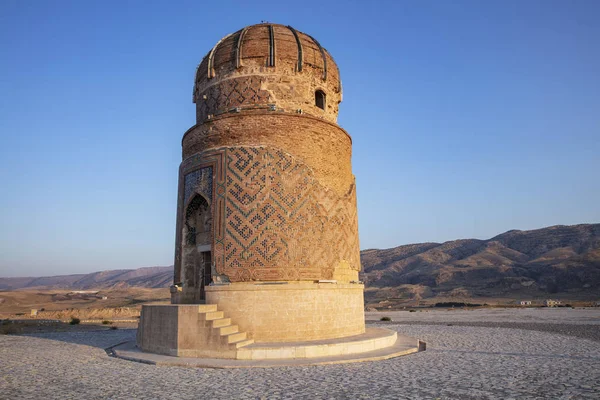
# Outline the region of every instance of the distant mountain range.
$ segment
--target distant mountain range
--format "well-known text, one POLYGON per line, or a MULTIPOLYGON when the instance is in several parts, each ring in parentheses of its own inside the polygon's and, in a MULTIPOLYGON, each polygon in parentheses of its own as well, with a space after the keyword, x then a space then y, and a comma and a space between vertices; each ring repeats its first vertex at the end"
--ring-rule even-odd
MULTIPOLYGON (((555 226, 529 231, 512 230, 487 240, 466 239, 439 243, 426 243, 405 245, 385 250, 372 249, 361 251, 363 270, 361 277, 367 287, 365 295, 367 302, 376 302, 382 299, 394 299, 398 301, 418 301, 429 298, 515 297, 556 296, 560 295, 589 299, 600 298, 600 223, 569 226, 555 226)), ((72 289, 141 287, 154 288, 168 287, 172 281, 172 266, 140 268, 133 270, 111 270, 94 273, 35 278, 0 278, 0 291, 27 288, 52 289, 72 289)))
POLYGON ((555 226, 529 231, 511 230, 487 240, 466 239, 439 243, 427 243, 406 245, 384 250, 365 250, 361 252, 363 270, 361 276, 367 287, 365 295, 367 302, 384 299, 408 300, 412 299, 417 301, 431 297, 462 298, 491 297, 520 297, 527 298, 559 296, 590 300, 600 298, 600 223, 570 226, 555 226))
POLYGON ((173 267, 158 267, 147 267, 130 270, 109 270, 85 274, 64 275, 34 278, 30 277, 19 278, 0 278, 0 290, 10 290, 30 288, 41 289, 100 289, 117 288, 138 287, 155 288, 168 287, 172 284, 173 276, 173 267))

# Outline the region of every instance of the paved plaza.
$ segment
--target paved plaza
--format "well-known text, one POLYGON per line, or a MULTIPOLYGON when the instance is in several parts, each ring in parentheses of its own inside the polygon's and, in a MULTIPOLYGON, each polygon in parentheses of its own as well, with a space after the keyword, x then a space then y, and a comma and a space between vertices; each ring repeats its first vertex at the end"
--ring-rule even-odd
MULTIPOLYGON (((152 366, 109 357, 104 349, 135 338, 135 330, 131 329, 39 334, 26 336, 0 335, 0 398, 33 399, 105 398, 142 399, 168 398, 247 399, 277 398, 288 399, 386 398, 401 399, 600 399, 600 310, 501 310, 497 311, 458 311, 411 313, 405 312, 389 313, 394 321, 381 325, 427 341, 427 351, 386 361, 326 366, 223 370, 152 366)), ((370 326, 380 325, 374 320, 386 313, 367 313, 370 326)))

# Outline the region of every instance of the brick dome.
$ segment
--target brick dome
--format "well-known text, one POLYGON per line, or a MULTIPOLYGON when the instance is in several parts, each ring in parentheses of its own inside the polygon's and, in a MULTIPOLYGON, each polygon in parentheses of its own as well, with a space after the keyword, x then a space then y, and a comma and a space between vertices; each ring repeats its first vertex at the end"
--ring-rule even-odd
POLYGON ((242 112, 252 109, 263 108, 282 112, 305 113, 334 122, 337 120, 338 106, 342 99, 342 89, 338 67, 332 57, 316 39, 289 26, 266 23, 248 26, 221 39, 206 55, 198 66, 194 82, 193 101, 197 107, 197 124, 215 116, 228 112, 242 112))

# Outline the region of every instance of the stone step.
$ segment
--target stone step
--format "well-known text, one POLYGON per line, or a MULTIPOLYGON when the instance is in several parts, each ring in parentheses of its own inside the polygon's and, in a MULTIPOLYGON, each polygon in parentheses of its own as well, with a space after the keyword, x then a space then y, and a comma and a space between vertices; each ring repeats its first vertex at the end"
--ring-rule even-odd
POLYGON ((365 333, 342 338, 302 342, 256 343, 238 349, 237 358, 246 360, 285 359, 301 359, 346 356, 377 351, 398 345, 410 352, 415 352, 420 349, 416 339, 400 336, 405 339, 399 340, 397 332, 382 328, 366 328, 365 333))
POLYGON ((212 320, 212 326, 213 328, 217 328, 231 325, 231 319, 229 318, 220 318, 222 319, 218 319, 212 320))
POLYGON ((232 344, 246 340, 247 336, 247 332, 237 332, 239 333, 235 333, 223 336, 223 337, 226 341, 226 343, 231 344, 232 344))
MULTIPOLYGON (((313 354, 300 350, 308 350, 306 346, 312 346, 307 342, 273 343, 254 343, 236 349, 236 346, 243 346, 246 341, 241 341, 227 346, 227 351, 236 355, 231 358, 213 358, 212 354, 195 356, 183 360, 179 357, 160 355, 139 351, 133 340, 110 348, 115 356, 127 360, 133 360, 151 364, 181 366, 183 362, 186 367, 213 368, 241 368, 295 366, 320 365, 383 360, 419 352, 419 339, 398 335, 393 343, 383 347, 374 346, 373 350, 356 349, 349 351, 336 351, 329 355, 313 354)), ((325 340, 318 346, 325 344, 332 344, 340 350, 350 344, 362 342, 366 339, 375 341, 392 336, 397 332, 387 332, 382 328, 366 328, 365 334, 357 335, 353 337, 325 340)), ((214 350, 208 350, 213 354, 214 350)))
POLYGON ((217 311, 217 305, 215 304, 200 304, 202 305, 198 305, 198 312, 200 313, 204 313, 217 311))
POLYGON ((220 335, 223 336, 228 335, 239 332, 238 326, 236 325, 228 325, 230 326, 226 326, 218 328, 219 332, 220 335))
POLYGON ((238 342, 234 343, 234 344, 236 348, 240 348, 254 343, 254 340, 252 339, 249 339, 238 342))
POLYGON ((212 320, 223 319, 224 317, 224 312, 222 311, 211 311, 213 312, 209 312, 205 313, 205 319, 208 320, 212 320))

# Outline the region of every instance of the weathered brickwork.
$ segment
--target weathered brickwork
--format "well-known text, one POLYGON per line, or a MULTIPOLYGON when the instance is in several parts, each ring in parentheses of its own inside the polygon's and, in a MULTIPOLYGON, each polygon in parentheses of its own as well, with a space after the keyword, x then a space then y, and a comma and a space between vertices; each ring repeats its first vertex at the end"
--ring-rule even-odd
POLYGON ((176 235, 174 269, 174 283, 181 283, 184 277, 183 268, 183 262, 185 258, 183 254, 184 240, 184 228, 185 210, 189 199, 195 194, 199 194, 208 200, 213 219, 212 225, 213 227, 212 246, 220 244, 223 233, 221 229, 222 221, 214 217, 224 215, 224 174, 222 168, 222 153, 216 152, 209 154, 204 154, 202 158, 198 156, 190 157, 182 162, 180 166, 179 177, 176 228, 176 235), (211 187, 207 186, 210 180, 211 187), (211 170, 210 174, 206 171, 211 170))
MULTIPOLYGON (((193 169, 200 165, 205 165, 207 161, 217 159, 221 164, 214 167, 222 173, 217 181, 215 194, 223 205, 213 208, 214 270, 217 275, 226 277, 233 282, 251 281, 336 279, 347 282, 358 278, 357 273, 360 269, 356 200, 354 184, 343 197, 320 184, 308 166, 291 155, 279 149, 261 146, 257 147, 232 147, 201 153, 186 161, 182 166, 181 174, 185 183, 206 169, 193 169)), ((190 191, 202 190, 202 180, 193 180, 199 184, 190 191)), ((183 215, 183 204, 180 204, 178 215, 183 215)))
POLYGON ((224 80, 218 85, 214 85, 208 88, 202 95, 202 101, 197 102, 197 120, 202 121, 207 119, 208 115, 218 115, 223 113, 232 111, 236 108, 246 106, 248 107, 258 105, 268 106, 272 99, 268 91, 261 89, 264 80, 255 76, 246 76, 246 77, 224 80))
POLYGON ((211 201, 213 188, 212 187, 212 167, 206 167, 194 171, 188 174, 184 178, 184 204, 188 205, 188 202, 194 193, 200 194, 209 201, 211 201))
MULTIPOLYGON (((211 113, 223 110, 214 106, 214 93, 229 93, 232 84, 229 80, 236 79, 240 90, 256 89, 257 80, 242 82, 248 77, 260 78, 260 90, 269 95, 267 103, 287 112, 301 112, 334 122, 337 120, 338 107, 342 99, 342 90, 339 72, 336 64, 331 56, 314 38, 285 26, 273 24, 260 24, 245 28, 223 38, 204 58, 198 67, 193 94, 193 99, 197 107, 197 123, 201 125, 211 113), (318 89, 326 94, 326 105, 323 110, 315 105, 315 93, 318 89)), ((246 107, 246 103, 242 102, 236 107, 246 107)), ((264 97, 256 104, 263 104, 264 97)))
POLYGON ((220 116, 214 120, 193 127, 183 136, 183 159, 212 148, 238 146, 258 146, 265 145, 283 149, 300 159, 311 168, 316 179, 323 185, 334 190, 341 196, 349 191, 354 182, 351 166, 351 139, 343 129, 336 125, 310 116, 267 111, 249 111, 242 113, 232 113, 220 116))

